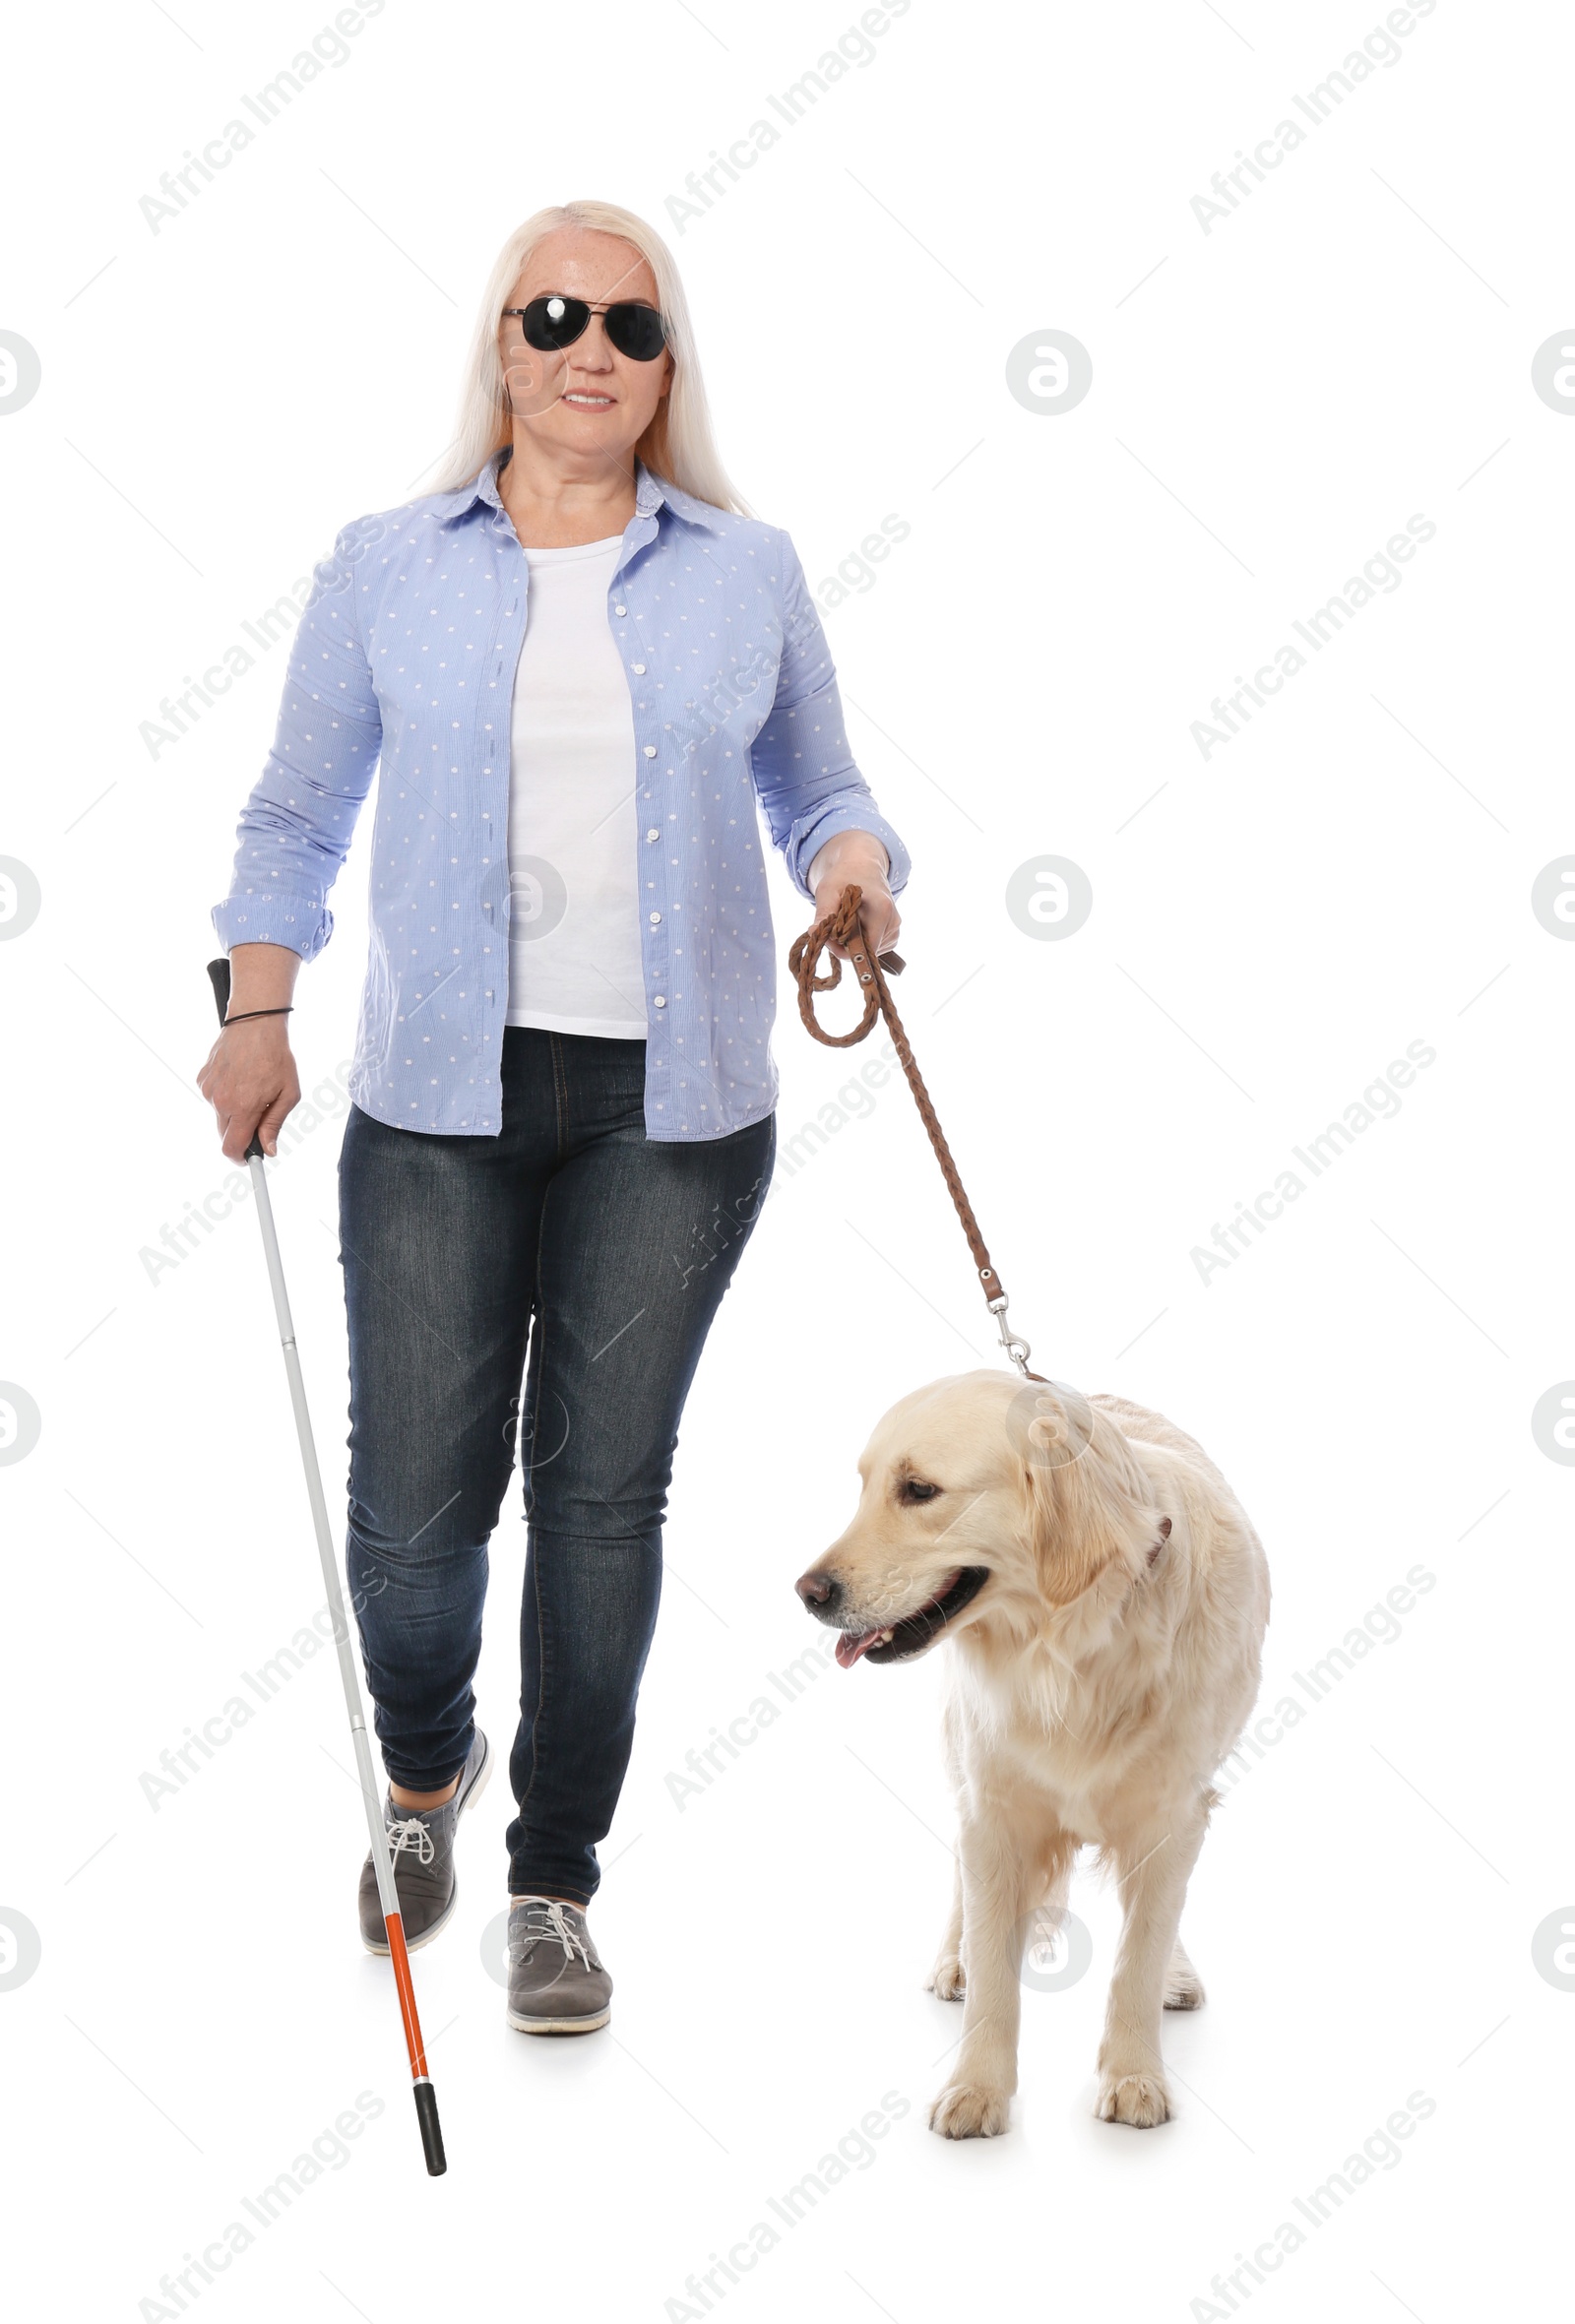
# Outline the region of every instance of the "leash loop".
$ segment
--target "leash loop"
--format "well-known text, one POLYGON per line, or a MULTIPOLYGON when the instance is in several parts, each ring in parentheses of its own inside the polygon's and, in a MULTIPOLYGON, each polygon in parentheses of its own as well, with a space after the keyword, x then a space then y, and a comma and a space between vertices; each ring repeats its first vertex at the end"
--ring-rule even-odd
POLYGON ((800 1018, 810 1035, 824 1045, 842 1049, 865 1039, 879 1015, 884 1017, 971 1249, 987 1305, 996 1316, 1004 1352, 1026 1380, 1043 1377, 1027 1369, 1031 1346, 1007 1325, 1008 1295, 990 1257, 891 996, 887 976, 903 973, 906 963, 895 951, 877 957, 865 938, 859 918, 861 889, 851 885, 845 887, 833 911, 795 939, 788 952, 788 968, 796 982, 800 1018), (852 1030, 840 1036, 829 1033, 818 1023, 814 994, 836 989, 841 982, 843 961, 835 952, 829 956, 829 974, 817 974, 817 964, 834 941, 845 949, 862 997, 862 1015, 852 1030))

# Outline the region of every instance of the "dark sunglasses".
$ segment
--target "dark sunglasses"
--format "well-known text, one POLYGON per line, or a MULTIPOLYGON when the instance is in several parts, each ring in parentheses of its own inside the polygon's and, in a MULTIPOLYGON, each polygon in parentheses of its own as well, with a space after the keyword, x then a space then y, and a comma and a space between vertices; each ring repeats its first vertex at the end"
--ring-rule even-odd
POLYGON ((616 350, 635 361, 647 362, 660 355, 666 344, 664 324, 659 309, 639 302, 621 301, 598 307, 568 294, 541 294, 524 307, 503 310, 505 316, 519 316, 526 344, 540 350, 559 350, 573 344, 586 332, 593 311, 603 315, 607 339, 616 350))

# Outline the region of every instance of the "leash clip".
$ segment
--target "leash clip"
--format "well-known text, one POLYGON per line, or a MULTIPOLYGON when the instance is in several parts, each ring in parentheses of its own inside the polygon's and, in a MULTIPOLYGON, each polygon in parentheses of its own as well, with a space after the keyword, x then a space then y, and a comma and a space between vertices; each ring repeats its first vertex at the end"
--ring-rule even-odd
POLYGON ((1031 1345, 1013 1333, 1007 1324, 1006 1313, 1009 1303, 1005 1292, 987 1302, 990 1311, 996 1314, 1003 1349, 1011 1361, 1028 1378, 1027 1364, 1031 1350, 1031 1345))

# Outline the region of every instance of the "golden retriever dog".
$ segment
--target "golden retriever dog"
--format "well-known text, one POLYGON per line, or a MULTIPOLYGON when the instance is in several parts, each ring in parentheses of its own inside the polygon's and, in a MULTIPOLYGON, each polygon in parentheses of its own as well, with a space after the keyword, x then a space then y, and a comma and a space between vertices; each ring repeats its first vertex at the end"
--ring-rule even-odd
POLYGON ((944 1748, 960 1822, 952 1909, 928 1985, 941 1998, 965 2003, 955 2070, 931 2105, 930 2127, 950 2139, 1004 2131, 1017 2079, 1021 1965, 1032 1923, 1052 1927, 1064 1910, 1077 1849, 1089 1842, 1117 1876, 1124 1922, 1098 2058, 1098 2116, 1141 2128, 1165 2122, 1172 2108, 1161 2052, 1162 2010, 1199 2007, 1204 1988, 1179 1939, 1184 1895, 1218 1792, 1210 1780, 1236 1740, 1255 1699, 1271 1591, 1263 1546, 1225 1478, 1196 1442, 1160 1414, 1119 1398, 982 1369, 942 1379, 902 1399, 878 1423, 858 1464, 863 1488, 852 1522, 795 1587, 809 1610, 842 1633, 835 1652, 840 1664, 907 1663, 949 1640, 944 1748))

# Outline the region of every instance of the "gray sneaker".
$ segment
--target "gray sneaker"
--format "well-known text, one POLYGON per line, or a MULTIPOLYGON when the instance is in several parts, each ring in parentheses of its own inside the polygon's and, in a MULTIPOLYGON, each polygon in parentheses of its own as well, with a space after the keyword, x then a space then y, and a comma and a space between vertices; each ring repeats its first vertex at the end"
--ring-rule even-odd
POLYGON ((536 2034, 588 2033, 608 2023, 612 1982, 591 1939, 585 1913, 578 1907, 541 1896, 511 1898, 508 1925, 508 2025, 519 2031, 536 2034))
MULTIPOLYGON (((458 1899, 453 1860, 454 1838, 459 1816, 480 1796, 491 1772, 491 1752, 485 1735, 478 1727, 456 1791, 449 1801, 429 1810, 404 1809, 386 1796, 383 1816, 394 1857, 395 1884, 408 1951, 433 1939, 452 1916, 458 1899)), ((387 1957, 389 1948, 372 1856, 369 1849, 360 1875, 358 1906, 361 1937, 368 1951, 387 1957)))

